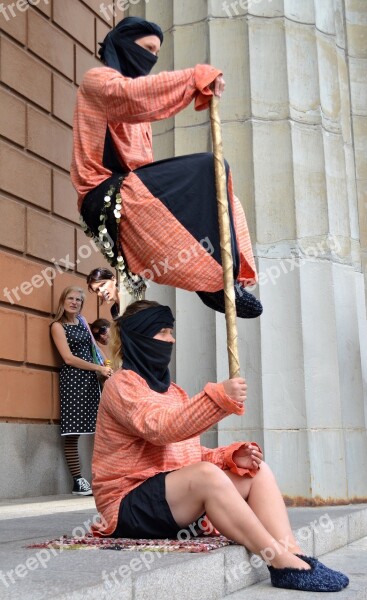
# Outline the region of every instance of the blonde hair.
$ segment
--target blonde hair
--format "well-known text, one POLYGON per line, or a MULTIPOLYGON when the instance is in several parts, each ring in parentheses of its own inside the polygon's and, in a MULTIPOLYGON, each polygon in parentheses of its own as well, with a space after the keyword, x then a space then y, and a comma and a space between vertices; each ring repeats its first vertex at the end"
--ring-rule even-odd
POLYGON ((70 286, 65 288, 61 294, 59 300, 58 306, 56 312, 55 317, 50 324, 51 325, 56 322, 62 322, 64 315, 64 304, 67 297, 71 292, 76 292, 80 295, 82 300, 80 310, 81 311, 83 307, 85 299, 85 293, 83 289, 79 287, 75 286, 70 286))
POLYGON ((123 361, 123 351, 120 328, 122 322, 129 317, 143 310, 156 306, 161 306, 157 301, 140 300, 128 305, 124 313, 113 322, 111 329, 110 345, 112 361, 112 368, 115 370, 121 368, 123 361))
POLYGON ((122 367, 122 343, 120 333, 120 329, 119 322, 113 321, 110 331, 111 332, 110 339, 110 343, 109 345, 111 353, 112 367, 114 371, 122 367))

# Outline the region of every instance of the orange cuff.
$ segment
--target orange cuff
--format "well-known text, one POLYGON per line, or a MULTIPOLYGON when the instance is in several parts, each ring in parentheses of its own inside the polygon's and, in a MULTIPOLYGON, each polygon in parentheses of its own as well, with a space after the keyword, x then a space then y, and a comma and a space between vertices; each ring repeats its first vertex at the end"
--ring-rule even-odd
POLYGON ((225 449, 224 457, 224 461, 226 465, 231 472, 240 476, 245 476, 254 477, 258 471, 258 469, 252 469, 238 468, 233 459, 233 454, 242 447, 247 447, 250 445, 255 445, 261 453, 261 449, 256 442, 237 442, 232 444, 225 449))
POLYGON ((245 409, 243 403, 240 404, 227 395, 225 391, 222 383, 212 383, 208 382, 204 388, 204 392, 226 412, 229 414, 235 414, 240 415, 244 414, 245 409))
POLYGON ((194 69, 194 78, 197 91, 195 99, 195 110, 199 111, 204 110, 209 108, 210 101, 213 96, 213 93, 209 86, 213 83, 218 76, 223 74, 221 71, 209 65, 197 65, 194 69))

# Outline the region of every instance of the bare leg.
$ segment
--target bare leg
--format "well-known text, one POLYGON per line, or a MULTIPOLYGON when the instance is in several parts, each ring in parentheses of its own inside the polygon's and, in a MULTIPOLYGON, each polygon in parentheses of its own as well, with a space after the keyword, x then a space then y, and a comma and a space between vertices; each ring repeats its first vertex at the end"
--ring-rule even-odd
POLYGON ((284 502, 274 476, 271 470, 266 463, 261 463, 261 467, 254 478, 244 478, 227 471, 225 473, 231 480, 240 494, 247 502, 250 507, 266 529, 280 544, 292 553, 303 554, 302 550, 298 545, 293 534, 284 502))
MULTIPOLYGON (((205 512, 215 527, 224 535, 242 545, 258 555, 267 550, 265 555, 271 565, 278 568, 289 567, 308 569, 309 565, 284 548, 280 547, 278 543, 267 530, 242 496, 250 496, 252 479, 246 479, 248 492, 244 489, 239 492, 230 478, 226 476, 225 472, 209 462, 201 462, 178 470, 168 474, 166 478, 166 498, 174 518, 178 525, 184 527, 198 518, 205 512)), ((284 531, 278 531, 284 538, 288 532, 288 528, 284 531)), ((268 508, 272 513, 272 508, 269 502, 268 508)))

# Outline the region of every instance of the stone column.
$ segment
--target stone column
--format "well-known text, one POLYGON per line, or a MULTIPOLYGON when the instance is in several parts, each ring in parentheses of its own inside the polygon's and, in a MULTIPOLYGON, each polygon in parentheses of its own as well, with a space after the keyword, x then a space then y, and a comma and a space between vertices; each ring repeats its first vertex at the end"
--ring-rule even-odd
MULTIPOLYGON (((218 424, 217 433, 206 440, 222 445, 238 439, 254 439, 264 446, 266 459, 275 472, 283 493, 293 498, 336 501, 367 497, 366 377, 367 339, 365 296, 366 250, 367 128, 367 6, 364 0, 260 0, 230 2, 219 0, 155 0, 139 7, 149 19, 161 22, 166 32, 159 68, 177 69, 207 62, 222 68, 228 85, 221 106, 225 154, 232 167, 235 187, 246 211, 259 271, 259 285, 255 291, 264 304, 264 314, 255 321, 239 321, 241 366, 250 386, 245 417, 231 417, 218 424)), ((208 380, 224 380, 228 374, 223 316, 207 310, 194 295, 180 290, 160 291, 170 302, 175 299, 177 322, 176 369, 177 382, 194 394, 208 380)), ((207 112, 195 113, 192 106, 172 119, 155 126, 156 158, 210 150, 210 131, 207 112)))

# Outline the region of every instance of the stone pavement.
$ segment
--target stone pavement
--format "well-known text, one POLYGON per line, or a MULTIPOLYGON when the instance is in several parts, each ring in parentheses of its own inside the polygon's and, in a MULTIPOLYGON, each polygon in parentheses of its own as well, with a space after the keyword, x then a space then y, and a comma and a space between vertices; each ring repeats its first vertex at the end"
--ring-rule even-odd
MULTIPOLYGON (((305 593, 276 589, 270 586, 266 567, 257 565, 244 548, 237 546, 224 548, 207 554, 112 551, 93 550, 61 551, 46 549, 25 549, 26 545, 64 535, 82 535, 97 515, 93 497, 61 496, 0 502, 0 600, 191 600, 289 599, 308 598, 305 593)), ((305 551, 310 554, 324 555, 323 560, 327 565, 340 569, 350 576, 351 584, 347 589, 332 597, 339 600, 367 600, 367 505, 350 505, 341 507, 301 508, 289 509, 291 521, 305 551)), ((332 594, 312 594, 312 600, 319 597, 325 600, 332 594)))

